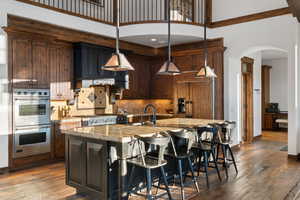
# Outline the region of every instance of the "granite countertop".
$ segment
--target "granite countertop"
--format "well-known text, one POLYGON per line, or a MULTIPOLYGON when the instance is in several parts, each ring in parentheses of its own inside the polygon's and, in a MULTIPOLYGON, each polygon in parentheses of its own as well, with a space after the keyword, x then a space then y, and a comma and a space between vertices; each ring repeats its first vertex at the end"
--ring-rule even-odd
POLYGON ((107 141, 126 143, 132 141, 132 139, 135 135, 146 136, 151 136, 154 134, 164 131, 176 130, 179 128, 169 127, 163 127, 143 126, 121 125, 115 124, 117 125, 106 125, 100 126, 86 127, 76 128, 68 130, 63 130, 62 133, 64 134, 89 138, 97 139, 107 141))
MULTIPOLYGON (((128 117, 126 118, 136 117, 151 116, 154 114, 150 113, 134 113, 132 114, 124 114, 124 116, 128 117)), ((161 113, 157 113, 156 116, 160 116, 173 117, 174 115, 175 114, 170 114, 164 113, 166 114, 161 113)))
POLYGON ((206 126, 211 123, 222 123, 225 121, 223 120, 211 120, 205 119, 187 118, 172 118, 168 119, 158 120, 156 122, 156 126, 163 127, 171 127, 186 128, 184 127, 192 128, 196 126, 206 126))

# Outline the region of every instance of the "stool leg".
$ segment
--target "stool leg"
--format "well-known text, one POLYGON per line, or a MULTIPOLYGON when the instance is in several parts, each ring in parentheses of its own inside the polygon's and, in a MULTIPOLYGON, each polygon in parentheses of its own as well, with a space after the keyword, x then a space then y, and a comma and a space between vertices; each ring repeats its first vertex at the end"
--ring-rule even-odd
POLYGON ((220 144, 218 142, 217 146, 217 150, 216 159, 218 163, 219 157, 219 152, 220 144))
POLYGON ((178 159, 178 167, 180 179, 181 191, 181 199, 184 200, 184 184, 183 179, 182 164, 182 160, 180 159, 178 159))
POLYGON ((232 151, 230 145, 228 148, 231 155, 234 166, 237 174, 238 174, 238 171, 235 159, 232 151))
POLYGON ((198 163, 198 178, 200 176, 201 166, 201 161, 203 154, 199 149, 198 160, 199 158, 198 163))
POLYGON ((229 176, 228 175, 228 171, 227 160, 226 149, 225 145, 220 145, 222 146, 223 158, 223 167, 225 168, 226 178, 227 180, 229 176))
POLYGON ((207 151, 203 152, 204 156, 204 169, 206 174, 206 178, 207 188, 209 188, 209 184, 208 171, 208 164, 209 164, 207 152, 205 152, 207 151))
POLYGON ((169 188, 166 176, 165 171, 163 167, 160 167, 161 173, 161 175, 162 177, 167 191, 169 199, 172 200, 172 198, 169 188))
POLYGON ((146 169, 146 173, 147 185, 147 200, 152 200, 152 191, 151 193, 152 184, 151 169, 146 169))
POLYGON ((216 160, 213 150, 212 153, 213 157, 212 155, 213 159, 213 161, 215 165, 216 170, 220 181, 222 181, 222 179, 220 175, 220 174, 216 160))
POLYGON ((128 182, 128 191, 132 190, 131 189, 130 187, 131 185, 133 180, 133 176, 135 169, 135 165, 133 165, 131 171, 128 182))
POLYGON ((191 159, 189 158, 191 157, 188 157, 189 165, 192 175, 193 182, 194 182, 197 192, 199 193, 200 189, 199 191, 199 187, 196 179, 194 173, 194 171, 191 159))

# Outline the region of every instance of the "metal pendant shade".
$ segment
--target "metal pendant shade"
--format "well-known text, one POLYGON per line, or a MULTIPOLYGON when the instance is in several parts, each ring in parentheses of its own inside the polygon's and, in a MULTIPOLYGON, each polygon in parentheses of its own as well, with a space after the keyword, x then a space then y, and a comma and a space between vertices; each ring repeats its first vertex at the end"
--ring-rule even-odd
MULTIPOLYGON (((207 63, 208 57, 207 40, 207 27, 206 10, 206 5, 204 5, 204 40, 205 48, 204 53, 205 59, 204 66, 201 67, 199 72, 196 75, 196 77, 203 78, 216 78, 217 76, 214 71, 210 66, 209 67, 207 63)), ((203 2, 206 4, 206 1, 203 2)))
POLYGON ((162 75, 179 75, 181 72, 180 71, 173 62, 166 61, 162 66, 158 72, 157 74, 162 75))
POLYGON ((120 53, 119 48, 119 28, 120 24, 119 20, 120 16, 120 8, 119 4, 120 4, 119 0, 116 1, 117 5, 117 12, 116 21, 117 19, 116 28, 116 51, 108 61, 103 67, 103 70, 112 71, 130 71, 135 70, 128 60, 127 59, 124 54, 120 53))
POLYGON ((167 14, 168 22, 168 60, 162 65, 160 69, 157 73, 157 75, 177 75, 181 74, 181 73, 177 66, 171 60, 171 27, 170 10, 170 0, 168 0, 168 16, 167 14))
POLYGON ((125 71, 134 70, 134 69, 127 59, 124 54, 120 53, 114 53, 112 56, 105 65, 104 68, 104 70, 113 71, 125 71))
POLYGON ((210 68, 212 67, 210 67, 206 65, 206 66, 201 67, 200 71, 197 73, 197 77, 202 77, 217 78, 217 76, 213 70, 210 68))

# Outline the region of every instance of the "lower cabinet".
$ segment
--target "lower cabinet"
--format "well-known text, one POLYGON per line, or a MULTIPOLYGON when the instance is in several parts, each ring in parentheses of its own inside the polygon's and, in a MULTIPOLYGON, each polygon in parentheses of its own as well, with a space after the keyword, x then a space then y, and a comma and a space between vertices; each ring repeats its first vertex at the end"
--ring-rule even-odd
POLYGON ((107 163, 108 156, 107 143, 103 141, 78 137, 74 136, 66 136, 66 176, 67 184, 71 186, 76 188, 78 193, 82 193, 86 194, 90 196, 94 199, 107 199, 108 193, 107 185, 108 179, 108 161, 107 163))

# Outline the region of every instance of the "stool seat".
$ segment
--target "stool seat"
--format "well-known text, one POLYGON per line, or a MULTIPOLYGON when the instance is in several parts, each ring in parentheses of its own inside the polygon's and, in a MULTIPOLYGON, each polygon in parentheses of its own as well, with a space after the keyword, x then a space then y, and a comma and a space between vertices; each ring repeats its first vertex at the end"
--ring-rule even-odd
POLYGON ((144 155, 145 164, 146 165, 144 165, 142 156, 140 156, 133 158, 127 160, 127 162, 138 166, 141 167, 145 168, 152 169, 164 166, 167 164, 167 161, 163 160, 159 163, 159 159, 155 157, 147 155, 145 157, 144 155))
POLYGON ((203 151, 211 151, 213 149, 211 145, 212 144, 204 143, 194 143, 193 146, 193 148, 202 150, 203 151))

